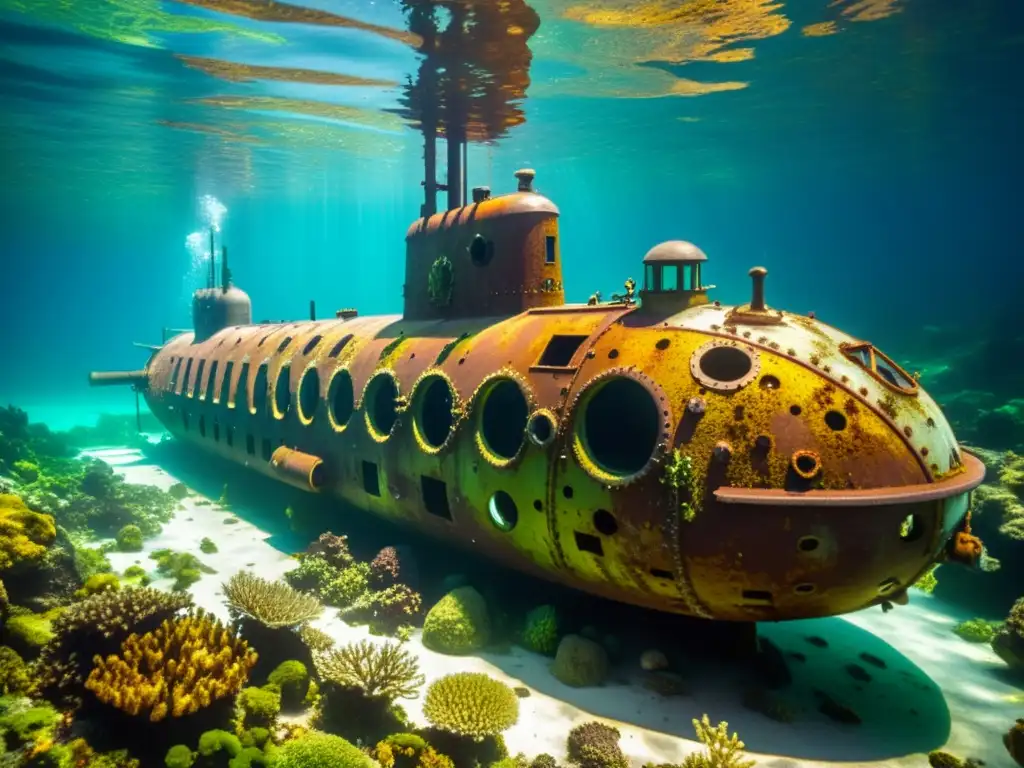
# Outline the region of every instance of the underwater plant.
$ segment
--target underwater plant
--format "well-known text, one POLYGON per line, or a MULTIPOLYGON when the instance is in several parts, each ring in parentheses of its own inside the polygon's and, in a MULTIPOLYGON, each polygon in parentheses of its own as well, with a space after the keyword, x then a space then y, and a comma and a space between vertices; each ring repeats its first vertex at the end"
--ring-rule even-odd
POLYGON ((235 621, 244 617, 252 619, 269 628, 294 627, 319 617, 324 608, 313 595, 300 592, 282 582, 273 582, 259 577, 248 571, 240 571, 233 575, 222 587, 229 612, 235 621))
POLYGON ((218 547, 210 538, 204 537, 200 543, 200 551, 206 554, 213 554, 218 552, 218 547))
POLYGON ((629 768, 629 762, 619 746, 621 735, 617 728, 597 721, 589 721, 573 727, 567 736, 567 750, 569 762, 581 768, 629 768))
POLYGON ((157 630, 142 635, 132 634, 121 644, 121 654, 93 658, 94 667, 84 685, 100 700, 132 715, 147 713, 152 722, 193 713, 220 699, 233 695, 241 689, 257 659, 256 652, 244 641, 234 636, 219 622, 200 609, 182 618, 165 620, 157 630))
POLYGON ((425 617, 422 637, 424 645, 431 650, 443 653, 457 655, 470 653, 486 645, 490 639, 491 630, 487 606, 484 599, 474 587, 465 586, 452 590, 430 609, 425 617))
POLYGON ((116 543, 119 550, 123 552, 135 552, 143 550, 143 533, 139 526, 132 524, 128 524, 121 528, 116 535, 116 543))
POLYGON ((462 672, 448 675, 438 679, 429 686, 423 704, 423 712, 428 721, 438 729, 469 738, 478 739, 499 734, 516 723, 519 715, 519 700, 511 687, 482 673, 462 672))
POLYGON ((310 676, 305 664, 297 660, 287 660, 278 665, 270 674, 267 679, 268 685, 275 686, 281 692, 281 705, 283 709, 296 709, 300 708, 307 694, 310 683, 310 676))
POLYGON ((321 679, 343 688, 359 689, 368 697, 391 701, 397 698, 412 698, 426 679, 420 674, 417 659, 399 646, 392 643, 376 644, 365 640, 314 654, 314 664, 321 679))
POLYGON ((559 639, 559 620, 558 613, 555 607, 550 605, 542 605, 533 609, 527 614, 520 636, 520 642, 526 649, 545 655, 554 655, 558 647, 559 639))
POLYGON ((1024 671, 1024 596, 1015 602, 1002 626, 995 633, 991 641, 991 647, 1000 658, 1012 669, 1016 671, 1024 671))
POLYGON ((177 482, 168 489, 168 493, 174 500, 181 501, 189 495, 189 491, 185 483, 177 482))
POLYGON ((672 451, 664 466, 664 473, 660 479, 662 483, 672 489, 673 496, 684 521, 691 522, 695 516, 693 485, 694 481, 693 461, 689 456, 683 455, 677 448, 672 451))
POLYGON ((273 763, 276 768, 373 768, 374 764, 370 757, 353 744, 339 736, 312 730, 303 735, 287 741, 278 749, 273 763))
POLYGON ((959 623, 953 628, 953 632, 963 639, 969 642, 982 643, 990 643, 998 629, 1002 626, 1002 622, 987 621, 987 620, 976 618, 959 623))
POLYGON ((200 579, 202 573, 215 574, 216 570, 204 564, 194 555, 190 553, 176 552, 166 548, 153 551, 149 557, 157 562, 157 569, 160 574, 166 576, 171 576, 175 578, 173 589, 177 591, 183 591, 200 579))
POLYGON ((243 713, 243 724, 245 728, 258 727, 268 727, 272 726, 281 709, 281 693, 275 686, 268 686, 264 688, 250 687, 242 688, 238 697, 238 705, 243 713))
POLYGON ((52 623, 61 613, 63 609, 58 608, 38 614, 23 610, 13 612, 6 621, 3 630, 3 638, 5 643, 13 648, 24 658, 33 659, 39 655, 42 648, 53 638, 54 634, 52 623))

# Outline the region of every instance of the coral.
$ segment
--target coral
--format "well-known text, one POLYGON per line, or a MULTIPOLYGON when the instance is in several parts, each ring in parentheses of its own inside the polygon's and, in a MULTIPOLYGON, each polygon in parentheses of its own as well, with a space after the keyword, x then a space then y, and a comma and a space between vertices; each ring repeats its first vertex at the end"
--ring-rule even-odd
POLYGON ((452 760, 445 755, 440 754, 420 736, 410 733, 400 733, 390 735, 378 743, 372 753, 373 757, 378 761, 383 768, 455 768, 452 760))
POLYGON ((937 565, 924 572, 911 586, 927 594, 931 594, 934 590, 938 583, 936 575, 937 565))
POLYGON ((400 565, 397 550, 393 547, 384 547, 373 559, 370 564, 370 570, 374 581, 380 586, 390 586, 398 581, 400 572, 400 565))
POLYGON ((259 727, 253 727, 243 731, 240 737, 241 744, 244 748, 253 747, 262 748, 271 739, 271 732, 267 728, 259 727))
POLYGON ((48 744, 53 742, 55 730, 61 719, 60 714, 49 704, 35 704, 24 700, 13 704, 0 718, 0 733, 4 734, 8 749, 23 746, 48 744))
POLYGON ((274 763, 275 768, 371 768, 375 764, 369 757, 355 746, 341 737, 314 730, 284 743, 278 751, 274 763))
POLYGON ((706 752, 689 755, 683 763, 683 768, 753 768, 755 761, 744 759, 743 752, 745 745, 735 733, 730 737, 728 733, 728 723, 723 721, 713 728, 706 713, 701 720, 692 720, 698 738, 705 747, 706 752))
POLYGON ((527 614, 521 634, 520 641, 525 648, 544 655, 553 655, 558 647, 558 640, 559 618, 556 609, 550 605, 545 605, 534 608, 527 614))
POLYGON ((570 686, 581 687, 600 685, 607 674, 608 666, 607 652, 597 643, 577 635, 564 636, 558 646, 555 658, 551 668, 552 674, 560 681, 570 686))
POLYGON ((595 721, 589 721, 576 726, 571 729, 567 738, 567 750, 570 763, 585 768, 628 768, 629 764, 619 745, 621 735, 617 728, 595 721))
POLYGON ((302 641, 310 651, 314 653, 326 651, 333 647, 336 642, 328 634, 312 626, 305 625, 299 628, 299 635, 302 641))
POLYGON ((123 552, 135 552, 143 550, 143 534, 140 527, 132 523, 121 528, 116 535, 116 541, 118 549, 123 552))
POLYGON ((334 534, 329 531, 320 535, 318 539, 307 549, 307 553, 313 555, 319 555, 330 565, 339 569, 343 569, 353 564, 355 560, 349 550, 347 536, 334 534))
POLYGON ((272 582, 261 578, 247 571, 237 573, 222 586, 229 611, 234 619, 248 617, 270 628, 294 627, 316 618, 322 613, 323 607, 314 596, 300 592, 282 582, 272 582))
POLYGON ((30 510, 18 495, 0 495, 0 571, 5 571, 42 561, 48 547, 56 537, 56 529, 53 517, 30 510))
POLYGON ((15 461, 12 467, 13 473, 21 482, 30 484, 38 480, 40 473, 40 469, 37 463, 25 460, 15 461))
POLYGON ((19 694, 25 693, 31 685, 31 681, 26 664, 19 654, 12 648, 5 646, 0 646, 0 694, 4 695, 19 694))
POLYGON ((175 580, 173 588, 178 591, 183 591, 200 579, 202 573, 215 574, 215 570, 205 565, 196 557, 190 553, 177 553, 167 549, 160 549, 153 552, 149 555, 150 559, 156 560, 158 572, 166 576, 173 576, 175 580))
POLYGON ((366 593, 347 609, 343 609, 342 615, 345 620, 350 622, 369 621, 372 633, 394 635, 403 627, 409 625, 422 610, 422 600, 419 594, 404 584, 395 584, 385 589, 366 593))
POLYGON ((498 734, 517 723, 519 712, 519 701, 513 690, 509 686, 482 673, 463 672, 447 675, 437 680, 429 686, 423 704, 423 714, 433 726, 452 733, 477 739, 498 734))
POLYGON ((184 483, 179 482, 172 485, 168 490, 168 493, 174 500, 181 501, 189 495, 189 491, 187 487, 184 483))
POLYGON ((367 697, 391 700, 398 698, 413 698, 425 679, 419 672, 418 663, 414 657, 397 645, 390 643, 378 645, 365 640, 338 648, 314 654, 314 663, 321 678, 343 688, 360 689, 367 697))
POLYGON ((131 634, 122 644, 120 656, 97 657, 93 659, 94 667, 85 684, 100 700, 132 715, 148 712, 150 721, 157 722, 169 716, 178 717, 193 713, 217 700, 234 694, 243 686, 258 657, 246 642, 233 636, 220 624, 202 611, 196 611, 193 615, 165 621, 159 628, 144 635, 131 634))
POLYGON ((349 606, 363 595, 369 587, 369 566, 364 563, 356 563, 340 571, 337 576, 322 586, 321 591, 323 599, 332 605, 343 607, 349 606))
POLYGON ((308 690, 310 678, 307 668, 300 660, 289 660, 283 662, 268 675, 268 684, 276 686, 281 692, 281 706, 286 709, 300 708, 308 690))
POLYGON ((87 580, 91 576, 102 573, 108 573, 113 570, 112 565, 106 555, 101 549, 96 549, 79 547, 75 549, 74 557, 76 569, 83 580, 87 580))
POLYGON ((165 764, 166 768, 191 768, 194 761, 194 756, 192 750, 188 747, 184 745, 177 745, 170 748, 165 757, 165 764))
POLYGON ((1024 718, 1020 718, 1016 722, 1003 737, 1003 741, 1007 750, 1013 758, 1019 765, 1024 766, 1024 718))
POLYGON ((218 552, 218 547, 210 538, 204 537, 200 543, 200 551, 206 554, 213 554, 218 552))
POLYGON ((244 715, 244 727, 268 727, 273 724, 281 709, 281 697, 280 692, 269 685, 267 688, 246 687, 241 690, 238 699, 238 704, 244 715))
POLYGON ((203 733, 199 739, 198 754, 204 757, 211 757, 221 752, 225 753, 230 757, 236 757, 242 750, 242 746, 238 737, 224 730, 214 729, 203 733))
POLYGON ((139 527, 144 536, 153 536, 160 532, 162 524, 170 520, 177 502, 172 496, 157 487, 127 483, 102 461, 94 460, 84 463, 72 476, 59 479, 61 487, 55 493, 65 501, 55 512, 59 522, 72 530, 104 536, 113 536, 126 525, 133 524, 139 527))
POLYGON ((558 768, 557 761, 554 757, 545 753, 543 753, 534 758, 530 765, 530 768, 558 768))
POLYGON ((1004 624, 994 635, 991 641, 992 647, 996 654, 1014 670, 1024 670, 1024 598, 1020 598, 1014 603, 1004 624))
POLYGON ((1002 622, 995 622, 977 618, 962 622, 953 628, 953 632, 963 639, 969 642, 983 643, 987 643, 991 642, 997 630, 1002 626, 1002 622))
POLYGON ((5 642, 24 656, 34 658, 47 643, 51 641, 54 636, 52 623, 61 613, 61 609, 55 609, 43 614, 23 613, 12 616, 8 619, 4 627, 4 633, 5 642))
POLYGON ((490 623, 486 602, 477 590, 469 586, 458 588, 450 592, 431 608, 425 617, 422 640, 425 646, 434 651, 450 654, 465 654, 470 653, 486 645, 490 638, 490 623))
POLYGON ((82 588, 75 592, 75 598, 82 599, 103 592, 120 589, 120 581, 116 574, 110 573, 103 573, 91 576, 86 580, 82 588))
POLYGON ((145 569, 137 565, 127 567, 123 574, 123 582, 128 586, 148 586, 150 582, 150 578, 145 569))

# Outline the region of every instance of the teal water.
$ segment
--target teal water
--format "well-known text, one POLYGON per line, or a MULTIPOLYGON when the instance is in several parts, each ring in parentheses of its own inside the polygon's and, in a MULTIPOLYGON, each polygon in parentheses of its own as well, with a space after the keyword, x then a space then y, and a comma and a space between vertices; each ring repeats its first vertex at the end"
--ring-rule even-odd
MULTIPOLYGON (((763 766, 862 765, 921 767, 938 748, 1000 768, 1024 761, 1022 670, 1024 663, 1024 347, 1019 179, 1024 175, 1024 5, 1006 0, 950 3, 922 0, 387 0, 0 0, 0 243, 4 288, 0 304, 0 406, 12 404, 52 431, 76 430, 62 453, 12 411, 0 415, 0 483, 74 533, 74 547, 105 546, 119 576, 141 562, 165 591, 182 575, 158 560, 161 547, 207 558, 196 585, 197 604, 226 616, 222 581, 247 567, 276 580, 322 530, 347 533, 364 567, 385 545, 411 546, 426 611, 462 578, 505 606, 494 616, 498 645, 465 657, 438 655, 411 641, 430 680, 471 667, 529 687, 519 723, 505 733, 512 751, 562 753, 568 727, 594 716, 621 723, 630 764, 673 768, 695 749, 691 717, 728 718, 763 766), (133 439, 136 397, 128 388, 89 388, 89 371, 139 369, 166 338, 192 326, 192 296, 208 282, 210 228, 229 251, 234 282, 253 298, 253 321, 303 320, 313 301, 321 318, 352 307, 363 316, 403 311, 405 234, 425 203, 424 124, 432 108, 440 111, 435 179, 446 180, 448 136, 466 134, 466 188, 488 186, 495 196, 514 191, 518 168, 536 169, 536 189, 560 207, 560 259, 567 301, 583 303, 597 290, 607 299, 630 277, 643 280, 643 254, 663 240, 691 240, 709 256, 702 277, 726 306, 750 300, 750 267, 765 266, 768 304, 815 317, 884 351, 934 397, 960 441, 984 458, 988 477, 972 498, 972 528, 985 544, 984 570, 939 565, 936 586, 918 582, 908 607, 768 625, 761 635, 779 644, 795 679, 770 695, 734 667, 718 667, 672 643, 690 632, 648 612, 621 610, 531 581, 519 582, 487 560, 453 554, 397 530, 189 453, 175 439, 142 446, 133 439), (574 688, 552 678, 549 659, 516 635, 531 609, 557 603, 565 627, 599 638, 615 665, 604 685, 574 688), (441 26, 463 13, 475 21, 438 45, 450 91, 429 89, 430 50, 420 15, 431 9, 441 26), (164 495, 131 502, 134 484, 168 490, 181 480, 192 490, 172 516, 153 524, 164 495), (114 450, 90 454, 126 473, 128 487, 64 461, 98 445, 114 450), (143 550, 119 551, 115 536, 125 522, 150 524, 143 550), (637 661, 650 648, 669 650, 669 672, 651 677, 637 661), (1015 638, 1016 663, 989 643, 1015 603, 1003 634, 1015 638), (199 549, 207 537, 221 543, 218 555, 199 549)), ((157 768, 174 740, 163 731, 152 744, 97 737, 86 728, 138 736, 119 715, 86 710, 76 722, 99 749, 129 748, 157 768)), ((26 573, 1 558, 15 540, 0 536, 0 578, 37 616, 86 585, 53 581, 53 594, 28 594, 26 573)), ((41 765, 32 744, 68 744, 79 726, 55 726, 15 747, 7 697, 0 699, 0 728, 11 765, 41 765)), ((337 581, 317 593, 331 610, 318 625, 340 642, 364 637, 340 618, 337 581)), ((456 759, 455 768, 533 768, 478 755, 456 759)), ((370 746, 383 734, 338 723, 323 728, 370 746)), ((0 627, 0 647, 33 658, 11 629, 0 627)), ((191 755, 198 766, 229 766, 221 755, 191 755)), ((73 547, 62 539, 45 556, 48 566, 73 547)), ((0 656, 0 689, 18 690, 0 656)), ((158 429, 143 403, 144 431, 158 429)))

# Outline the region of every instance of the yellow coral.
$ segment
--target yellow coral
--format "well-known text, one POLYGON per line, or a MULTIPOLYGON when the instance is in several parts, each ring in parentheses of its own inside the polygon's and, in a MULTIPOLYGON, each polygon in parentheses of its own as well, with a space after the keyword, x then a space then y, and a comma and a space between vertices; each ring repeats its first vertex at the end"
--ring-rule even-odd
POLYGON ((100 700, 132 715, 149 712, 149 719, 155 723, 169 716, 179 717, 197 712, 218 700, 237 693, 245 683, 258 657, 245 641, 232 635, 221 623, 199 609, 194 615, 167 620, 155 631, 142 635, 132 634, 122 643, 120 656, 94 657, 94 667, 85 684, 100 700))
POLYGON ((0 570, 7 570, 20 563, 40 560, 46 552, 46 547, 57 537, 53 516, 34 512, 26 506, 19 496, 5 494, 0 496, 0 570))

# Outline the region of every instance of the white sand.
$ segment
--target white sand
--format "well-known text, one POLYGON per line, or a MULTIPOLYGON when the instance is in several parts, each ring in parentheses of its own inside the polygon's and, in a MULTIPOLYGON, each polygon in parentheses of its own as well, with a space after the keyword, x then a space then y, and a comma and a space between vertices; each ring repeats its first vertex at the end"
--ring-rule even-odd
MULTIPOLYGON (((566 734, 574 724, 597 718, 615 724, 623 734, 622 746, 637 767, 646 762, 676 763, 698 748, 690 720, 707 712, 713 724, 725 719, 738 732, 758 765, 774 768, 850 765, 925 767, 924 751, 941 747, 961 757, 981 758, 989 768, 1014 765, 1002 744, 1002 735, 1024 711, 1024 695, 999 676, 1003 665, 987 646, 966 643, 949 630, 964 617, 932 598, 912 590, 912 603, 885 614, 878 608, 843 617, 759 625, 759 632, 785 651, 805 654, 804 663, 789 659, 794 684, 779 694, 798 712, 795 722, 783 725, 740 706, 744 680, 735 669, 708 667, 697 660, 687 676, 692 690, 688 696, 666 698, 621 680, 598 688, 573 689, 555 680, 548 670, 550 660, 516 647, 504 655, 484 653, 479 657, 448 657, 424 649, 417 633, 406 647, 417 656, 428 682, 454 671, 482 671, 511 685, 528 687, 532 695, 520 701, 520 722, 504 734, 510 751, 534 755, 546 752, 563 759, 566 734), (859 725, 840 725, 819 714, 815 687, 853 708, 864 721, 859 725), (858 683, 843 667, 856 663, 872 680, 858 683), (884 661, 884 670, 858 657, 863 651, 884 661), (829 648, 819 648, 806 641, 808 635, 825 639, 829 648)), ((110 553, 111 562, 119 572, 136 563, 150 570, 149 552, 162 547, 191 552, 218 572, 204 577, 190 589, 198 605, 226 619, 220 586, 234 573, 248 567, 264 578, 275 579, 295 566, 295 561, 268 543, 269 535, 247 522, 243 509, 238 524, 226 525, 222 521, 233 514, 192 494, 161 535, 146 542, 144 553, 110 553), (198 548, 202 537, 212 538, 220 551, 206 556, 198 548)), ((169 488, 177 480, 133 450, 88 451, 114 466, 129 481, 169 488)), ((342 643, 365 638, 386 643, 387 639, 371 637, 365 627, 349 627, 330 609, 315 624, 342 643)), ((425 724, 419 698, 401 702, 414 722, 425 724)), ((171 579, 157 579, 153 586, 170 589, 171 579)), ((617 676, 627 680, 640 671, 638 666, 617 676)))

